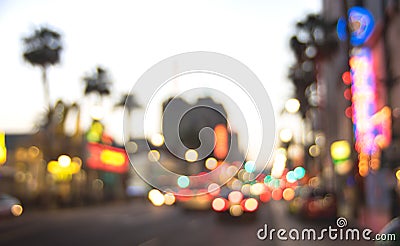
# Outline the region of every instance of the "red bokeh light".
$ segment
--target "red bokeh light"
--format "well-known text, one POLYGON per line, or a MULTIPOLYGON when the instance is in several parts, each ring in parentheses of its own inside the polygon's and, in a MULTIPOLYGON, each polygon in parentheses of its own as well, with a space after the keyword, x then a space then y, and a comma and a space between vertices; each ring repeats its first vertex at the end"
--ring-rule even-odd
POLYGON ((347 71, 342 74, 342 79, 344 84, 349 85, 351 84, 351 76, 349 71, 347 71))
POLYGON ((352 96, 351 89, 349 88, 347 88, 344 92, 343 94, 345 99, 347 100, 351 100, 352 96))

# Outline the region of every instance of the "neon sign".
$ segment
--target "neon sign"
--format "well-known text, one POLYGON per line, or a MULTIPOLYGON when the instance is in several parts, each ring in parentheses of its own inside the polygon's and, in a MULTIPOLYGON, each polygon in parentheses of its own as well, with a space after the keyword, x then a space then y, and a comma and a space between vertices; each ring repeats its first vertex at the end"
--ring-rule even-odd
POLYGON ((389 145, 391 136, 391 113, 389 107, 385 107, 377 112, 376 83, 372 65, 372 60, 370 48, 364 47, 362 48, 355 48, 354 53, 349 62, 351 70, 352 86, 352 105, 353 113, 352 117, 356 142, 355 147, 357 152, 371 155, 380 149, 386 148, 389 145))
POLYGON ((228 150, 228 134, 226 126, 222 124, 219 124, 215 126, 215 144, 214 153, 215 157, 219 159, 223 159, 227 156, 228 150))
POLYGON ((124 150, 122 149, 106 145, 95 143, 88 143, 87 146, 89 157, 87 160, 87 166, 93 169, 101 170, 110 172, 119 173, 126 173, 129 169, 129 161, 124 150))
POLYGON ((374 138, 375 140, 374 126, 371 120, 371 118, 376 111, 376 100, 375 96, 376 86, 373 73, 371 61, 371 51, 366 47, 357 49, 354 56, 352 56, 349 62, 350 64, 352 80, 352 95, 353 119, 356 142, 356 151, 370 154, 377 149, 375 149, 374 138))
MULTIPOLYGON (((350 40, 351 44, 355 46, 359 46, 365 43, 365 41, 369 38, 373 31, 375 24, 374 18, 370 12, 366 9, 361 7, 356 6, 349 9, 348 14, 348 19, 350 34, 350 40)), ((337 32, 339 39, 343 41, 347 39, 347 29, 346 31, 347 25, 346 20, 343 16, 338 20, 337 27, 337 32)))

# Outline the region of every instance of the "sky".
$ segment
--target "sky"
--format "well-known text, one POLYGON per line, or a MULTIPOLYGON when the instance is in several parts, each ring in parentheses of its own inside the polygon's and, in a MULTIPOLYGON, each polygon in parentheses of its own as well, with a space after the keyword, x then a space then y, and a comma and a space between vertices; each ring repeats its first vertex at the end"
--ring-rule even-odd
MULTIPOLYGON (((1 0, 0 5, 0 31, 1 35, 0 56, 0 129, 10 133, 30 131, 44 109, 43 89, 39 67, 32 67, 22 59, 22 38, 31 33, 34 28, 44 25, 54 28, 62 34, 64 47, 61 57, 61 63, 49 69, 48 74, 51 102, 60 98, 67 102, 76 101, 90 103, 88 99, 83 99, 83 84, 82 77, 93 71, 98 64, 109 70, 113 85, 114 94, 109 101, 116 100, 121 94, 130 90, 140 76, 153 65, 166 58, 181 53, 193 51, 212 51, 228 55, 242 62, 259 77, 270 96, 274 108, 278 113, 282 108, 284 103, 292 94, 292 88, 287 78, 288 68, 294 60, 288 43, 295 30, 294 25, 308 14, 318 12, 321 7, 321 0, 243 1, 236 0, 226 1, 205 0, 199 1, 178 0, 162 1, 153 0, 143 1, 67 1, 49 0, 23 1, 1 0)), ((110 111, 103 121, 111 125, 109 130, 117 135, 121 132, 121 124, 112 123, 121 118, 121 114, 110 111)), ((172 92, 165 90, 165 97, 172 92)))

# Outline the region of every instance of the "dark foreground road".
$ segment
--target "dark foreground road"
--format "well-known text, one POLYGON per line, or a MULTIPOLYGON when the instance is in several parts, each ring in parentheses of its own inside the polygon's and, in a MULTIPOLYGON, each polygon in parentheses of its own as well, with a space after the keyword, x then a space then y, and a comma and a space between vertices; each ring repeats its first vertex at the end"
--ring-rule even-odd
POLYGON ((38 245, 43 246, 47 245, 56 246, 97 245, 101 246, 124 245, 340 245, 373 245, 369 242, 339 241, 287 241, 269 240, 261 241, 256 238, 257 230, 267 223, 269 227, 282 228, 293 228, 310 227, 319 228, 330 224, 312 223, 304 223, 288 216, 285 211, 283 203, 277 202, 265 205, 260 209, 257 219, 250 221, 238 219, 222 220, 213 212, 198 212, 184 211, 178 207, 163 207, 157 208, 142 199, 128 202, 91 207, 61 209, 48 211, 28 211, 18 218, 6 219, 0 219, 0 245, 26 245, 31 246, 38 245))

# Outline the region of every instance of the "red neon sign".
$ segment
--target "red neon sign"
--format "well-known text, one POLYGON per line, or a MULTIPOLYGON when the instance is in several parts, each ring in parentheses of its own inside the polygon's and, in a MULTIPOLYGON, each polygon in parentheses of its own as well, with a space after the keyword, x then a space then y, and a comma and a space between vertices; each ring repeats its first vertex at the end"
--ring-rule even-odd
POLYGON ((117 173, 126 173, 129 169, 129 160, 127 156, 125 151, 122 149, 106 145, 95 143, 88 143, 87 148, 89 155, 86 162, 88 167, 93 169, 100 170, 117 173))

